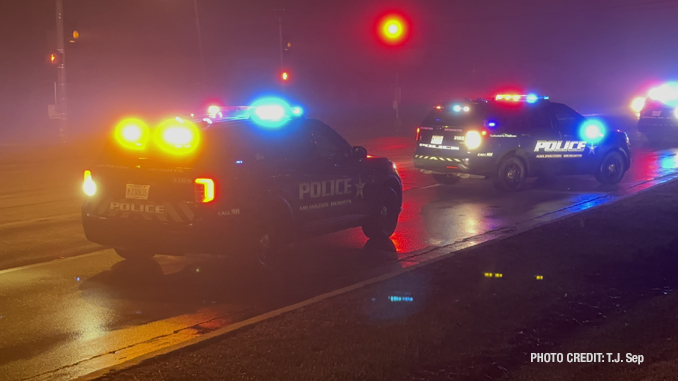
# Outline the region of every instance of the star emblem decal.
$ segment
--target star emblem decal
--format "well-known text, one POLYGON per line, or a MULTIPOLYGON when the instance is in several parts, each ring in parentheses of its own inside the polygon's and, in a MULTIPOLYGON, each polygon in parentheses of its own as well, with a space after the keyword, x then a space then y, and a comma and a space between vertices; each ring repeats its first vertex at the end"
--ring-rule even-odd
POLYGON ((363 189, 366 184, 367 183, 363 183, 360 176, 359 175, 359 180, 357 184, 356 182, 356 199, 357 199, 359 195, 362 198, 364 198, 363 189))
POLYGON ((591 154, 595 154, 595 149, 598 147, 591 144, 589 147, 589 152, 590 156, 591 154))

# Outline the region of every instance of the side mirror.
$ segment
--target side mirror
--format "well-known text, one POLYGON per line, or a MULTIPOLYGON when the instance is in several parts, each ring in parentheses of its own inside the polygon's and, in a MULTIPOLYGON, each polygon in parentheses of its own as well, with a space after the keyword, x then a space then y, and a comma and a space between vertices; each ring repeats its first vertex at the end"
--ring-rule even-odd
POLYGON ((359 160, 363 159, 367 157, 367 149, 361 146, 354 146, 352 149, 352 157, 357 160, 359 160))

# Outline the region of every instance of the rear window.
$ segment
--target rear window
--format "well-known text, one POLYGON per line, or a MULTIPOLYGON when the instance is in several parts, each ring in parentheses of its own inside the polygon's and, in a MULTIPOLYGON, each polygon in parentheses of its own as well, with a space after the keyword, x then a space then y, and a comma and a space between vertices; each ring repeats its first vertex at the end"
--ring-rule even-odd
POLYGON ((513 104, 505 105, 492 102, 486 104, 481 104, 469 105, 470 110, 467 112, 462 111, 456 112, 452 110, 451 106, 447 106, 441 110, 432 110, 423 121, 423 126, 434 127, 450 127, 469 128, 486 126, 490 123, 494 123, 497 127, 506 128, 516 128, 522 125, 522 120, 526 115, 526 106, 513 104))
POLYGON ((649 99, 647 99, 644 106, 643 111, 660 110, 673 110, 674 108, 668 105, 667 105, 660 101, 649 99))
MULTIPOLYGON (((298 123, 293 122, 278 130, 260 128, 247 120, 218 123, 201 131, 200 145, 196 151, 187 155, 169 154, 151 145, 145 151, 137 151, 127 150, 118 145, 114 139, 110 139, 100 160, 106 163, 113 163, 121 165, 137 165, 142 163, 160 166, 186 167, 222 165, 240 160, 261 160, 278 157, 285 152, 286 148, 292 146, 294 141, 300 140, 296 135, 298 123)), ((306 140, 310 143, 310 138, 306 140)))

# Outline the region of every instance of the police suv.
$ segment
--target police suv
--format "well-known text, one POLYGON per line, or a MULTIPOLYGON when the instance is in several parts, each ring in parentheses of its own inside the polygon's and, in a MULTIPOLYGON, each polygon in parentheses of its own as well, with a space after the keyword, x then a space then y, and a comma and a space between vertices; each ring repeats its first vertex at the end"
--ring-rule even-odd
POLYGON ((437 181, 444 184, 454 184, 462 178, 476 177, 491 178, 498 189, 506 191, 519 191, 527 177, 575 174, 593 174, 600 183, 615 184, 621 181, 630 164, 629 142, 626 133, 618 131, 608 131, 600 121, 586 118, 565 105, 550 102, 546 96, 503 94, 488 100, 482 99, 470 100, 437 106, 427 115, 416 134, 417 147, 414 156, 414 163, 422 172, 432 174, 437 181))
POLYGON ((675 102, 673 105, 651 98, 647 98, 642 109, 639 113, 638 131, 645 135, 650 143, 659 143, 666 138, 674 138, 678 136, 678 107, 675 107, 675 102))
POLYGON ((130 119, 120 122, 99 162, 85 172, 83 188, 88 197, 82 208, 83 227, 88 240, 113 248, 120 256, 130 259, 150 258, 155 254, 181 255, 187 253, 227 253, 245 247, 251 258, 264 265, 270 265, 282 247, 294 240, 359 226, 368 238, 387 238, 394 232, 402 204, 402 184, 394 165, 389 159, 368 156, 365 147, 353 147, 331 128, 320 121, 296 116, 302 110, 279 103, 249 107, 249 116, 241 118, 206 119, 196 123, 176 117, 150 129, 142 120, 130 119))

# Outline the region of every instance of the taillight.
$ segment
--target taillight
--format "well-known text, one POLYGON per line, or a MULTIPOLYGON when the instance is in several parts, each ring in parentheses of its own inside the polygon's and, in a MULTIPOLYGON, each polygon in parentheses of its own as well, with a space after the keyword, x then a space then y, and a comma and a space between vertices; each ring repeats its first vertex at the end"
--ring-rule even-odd
POLYGON ((478 131, 468 131, 465 138, 465 142, 466 146, 470 149, 472 149, 476 148, 480 146, 482 140, 481 135, 478 131))
POLYGON ((417 141, 417 143, 420 139, 420 128, 417 128, 416 133, 415 141, 417 141))
POLYGON ((195 181, 195 196, 196 202, 203 203, 209 203, 215 199, 215 184, 213 179, 207 178, 196 178, 195 181))
POLYGON ((90 170, 85 170, 84 173, 83 190, 85 194, 89 196, 93 196, 96 192, 96 185, 92 178, 92 175, 90 170))

